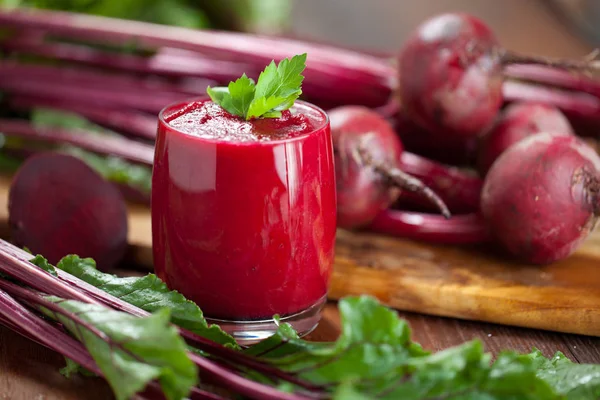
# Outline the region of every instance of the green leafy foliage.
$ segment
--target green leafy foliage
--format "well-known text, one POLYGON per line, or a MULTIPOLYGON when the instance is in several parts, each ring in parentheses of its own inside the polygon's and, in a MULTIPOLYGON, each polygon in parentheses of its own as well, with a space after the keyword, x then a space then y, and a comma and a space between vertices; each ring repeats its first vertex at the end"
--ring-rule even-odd
POLYGON ((0 153, 0 171, 7 173, 12 173, 16 172, 23 162, 17 158, 4 153, 0 153))
POLYGON ((24 6, 47 9, 76 12, 108 17, 130 19, 169 25, 174 25, 191 28, 206 28, 209 24, 206 15, 202 9, 194 5, 192 1, 182 0, 59 0, 3 0, 13 6, 24 6))
POLYGON ((40 255, 36 255, 33 259, 30 260, 31 263, 39 267, 52 275, 57 276, 57 273, 55 269, 44 257, 40 255))
POLYGON ((490 354, 484 353, 482 343, 474 341, 436 353, 426 351, 410 340, 410 330, 406 322, 398 318, 396 313, 367 296, 342 299, 339 304, 342 332, 338 340, 331 343, 314 343, 300 340, 288 324, 281 324, 276 335, 245 351, 266 360, 311 382, 331 388, 333 397, 341 399, 444 399, 557 399, 561 398, 544 379, 536 375, 536 368, 529 357, 512 353, 504 353, 492 364, 490 354))
POLYGON ((183 295, 176 291, 169 290, 166 285, 155 274, 149 274, 143 277, 129 277, 121 278, 114 275, 104 273, 96 269, 96 265, 93 259, 70 255, 61 260, 56 267, 102 290, 109 294, 149 312, 154 312, 164 308, 169 309, 172 323, 218 343, 231 347, 238 348, 238 346, 233 338, 222 330, 218 325, 208 325, 199 307, 194 303, 186 299, 183 295))
MULTIPOLYGON (((578 364, 572 362, 560 353, 549 359, 536 349, 527 355, 505 350, 493 362, 491 355, 485 352, 481 341, 475 340, 435 353, 427 351, 411 340, 411 332, 407 323, 398 317, 397 313, 368 296, 341 298, 339 305, 342 331, 338 339, 332 342, 312 342, 301 339, 290 325, 275 319, 279 327, 274 335, 251 347, 239 350, 320 387, 334 399, 394 399, 423 400, 427 399, 478 400, 597 400, 600 395, 600 365, 578 364)), ((204 337, 210 337, 200 310, 178 293, 168 291, 162 282, 152 275, 142 278, 119 278, 96 270, 93 260, 70 256, 62 260, 57 267, 76 276, 106 292, 137 306, 157 313, 164 309, 172 309, 173 315, 169 319, 180 326, 196 328, 204 337)), ((290 392, 297 390, 293 384, 276 382, 255 371, 241 369, 247 378, 290 392)), ((75 363, 67 363, 66 373, 78 371, 75 363)), ((38 258, 36 263, 44 265, 44 261, 38 258)))
POLYGON ((304 78, 302 74, 305 68, 307 53, 282 60, 277 66, 273 60, 261 73, 256 83, 244 74, 234 82, 230 82, 227 88, 207 88, 207 92, 213 101, 218 104, 230 113, 248 120, 254 118, 276 118, 281 116, 281 112, 290 108, 302 93, 301 86, 304 78))
POLYGON ((80 374, 84 376, 92 377, 96 375, 90 371, 84 368, 80 365, 71 359, 65 357, 65 361, 66 363, 65 367, 60 369, 60 373, 68 379, 77 374, 80 374))
POLYGON ((213 101, 218 104, 230 113, 234 115, 245 117, 247 116, 250 105, 253 101, 255 94, 255 85, 253 81, 244 74, 234 82, 230 82, 227 89, 219 87, 215 88, 208 87, 207 92, 213 101))
POLYGON ((558 352, 550 359, 546 358, 539 350, 535 349, 526 356, 531 359, 537 372, 537 376, 545 380, 559 393, 565 395, 568 400, 579 400, 596 399, 600 398, 600 365, 588 364, 577 364, 568 359, 563 353, 558 352))
POLYGON ((0 5, 4 7, 16 7, 23 6, 84 13, 95 15, 129 19, 190 28, 211 28, 229 30, 236 30, 275 34, 279 33, 288 26, 292 8, 291 0, 225 0, 207 1, 185 0, 35 0, 0 0, 0 5))
MULTIPOLYGON (((187 355, 187 346, 174 327, 170 323, 170 311, 164 308, 145 318, 140 318, 101 306, 48 296, 47 299, 55 303, 68 312, 77 315, 85 324, 79 323, 69 316, 57 313, 44 308, 44 312, 64 325, 87 349, 103 373, 114 392, 117 400, 125 400, 144 389, 150 381, 157 379, 167 399, 183 399, 197 383, 197 368, 187 355), (100 332, 104 335, 96 334, 90 327, 100 332)), ((78 366, 69 362, 64 373, 72 373, 78 366)))
POLYGON ((96 171, 107 180, 134 188, 142 193, 149 195, 151 190, 152 168, 132 163, 115 156, 101 156, 94 153, 88 152, 76 147, 70 146, 65 146, 62 151, 79 158, 96 171))
POLYGON ((116 133, 103 128, 74 113, 66 112, 43 108, 36 108, 32 110, 30 119, 33 124, 37 126, 45 126, 58 127, 66 129, 83 129, 94 132, 101 133, 108 133, 116 135, 116 133))
MULTIPOLYGON (((60 151, 67 153, 79 158, 109 181, 121 184, 126 185, 139 191, 144 194, 149 194, 151 190, 151 181, 152 171, 150 167, 145 166, 132 163, 115 156, 101 156, 74 146, 66 145, 60 146, 60 151)), ((118 136, 118 134, 110 130, 104 128, 76 114, 43 108, 35 108, 31 114, 31 121, 34 125, 58 127, 66 129, 81 129, 103 135, 107 135, 118 136)))

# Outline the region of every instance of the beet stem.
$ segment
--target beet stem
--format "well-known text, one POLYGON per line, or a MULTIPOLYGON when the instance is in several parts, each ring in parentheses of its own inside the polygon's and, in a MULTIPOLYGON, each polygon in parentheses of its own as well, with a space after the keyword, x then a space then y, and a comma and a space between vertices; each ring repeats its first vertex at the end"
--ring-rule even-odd
POLYGON ((60 128, 50 127, 37 127, 25 120, 9 119, 0 119, 0 131, 7 136, 12 136, 58 144, 63 144, 67 143, 90 151, 105 155, 114 155, 135 162, 147 165, 153 165, 154 147, 151 145, 134 141, 123 137, 105 135, 80 129, 72 129, 68 130, 60 128))
POLYGON ((540 65, 522 64, 507 65, 504 71, 504 76, 511 78, 541 84, 551 85, 565 89, 593 94, 595 96, 600 97, 600 82, 592 78, 579 73, 540 65))
MULTIPOLYGON (((72 337, 27 309, 4 291, 0 289, 0 324, 3 324, 21 335, 66 357, 71 359, 93 373, 99 376, 103 376, 102 372, 83 345, 72 337)), ((194 387, 190 393, 191 399, 222 400, 223 397, 194 387)), ((155 393, 162 393, 160 387, 157 382, 153 381, 149 383, 149 388, 155 393)))
POLYGON ((64 100, 66 101, 48 99, 29 96, 11 96, 8 101, 11 108, 19 110, 30 110, 36 108, 49 108, 77 114, 97 124, 108 128, 120 133, 126 134, 143 139, 154 141, 156 137, 156 118, 146 114, 133 111, 113 109, 105 107, 93 106, 74 101, 64 100))
POLYGON ((510 80, 505 80, 502 89, 505 101, 526 101, 552 105, 558 108, 566 114, 594 120, 600 119, 600 99, 588 93, 571 91, 560 89, 552 88, 535 84, 510 80))
POLYGON ((168 104, 189 99, 190 95, 180 93, 176 94, 159 90, 143 89, 134 89, 130 87, 106 83, 88 81, 75 83, 59 71, 54 71, 54 73, 36 74, 27 69, 21 71, 19 67, 15 68, 0 64, 0 88, 10 94, 16 94, 72 101, 84 104, 107 106, 115 108, 127 108, 156 114, 168 104))
POLYGON ((7 293, 3 290, 0 290, 0 321, 7 321, 18 327, 17 332, 26 337, 52 350, 60 353, 67 357, 72 359, 82 366, 95 374, 102 375, 102 372, 80 342, 48 323, 16 301, 7 293))
POLYGON ((80 39, 97 40, 106 43, 135 43, 142 47, 150 48, 171 47, 199 52, 226 55, 262 65, 274 59, 278 60, 288 57, 292 54, 300 54, 306 52, 311 55, 307 63, 307 69, 329 77, 344 77, 348 83, 353 82, 358 85, 368 85, 390 90, 396 78, 396 70, 390 63, 379 58, 366 54, 330 46, 304 42, 298 40, 255 35, 251 34, 192 29, 88 15, 57 11, 44 11, 29 9, 12 9, 0 12, 0 24, 5 26, 43 30, 50 33, 66 35, 80 39))
MULTIPOLYGON (((0 271, 19 280, 35 289, 63 298, 76 300, 94 304, 101 304, 140 317, 149 316, 149 313, 118 298, 110 295, 103 291, 57 268, 58 279, 29 262, 34 256, 5 241, 0 238, 0 271)), ((318 387, 283 371, 264 363, 259 360, 223 346, 210 340, 197 335, 187 330, 178 328, 181 335, 189 342, 193 343, 199 349, 220 358, 235 361, 240 365, 245 366, 261 373, 287 381, 309 390, 318 390, 318 387)))
POLYGON ((389 186, 397 187, 420 195, 424 197, 437 207, 443 216, 447 219, 452 216, 447 206, 440 197, 420 180, 404 172, 399 169, 384 162, 379 162, 375 161, 371 153, 366 147, 366 143, 363 141, 357 150, 362 163, 367 166, 371 166, 378 173, 387 181, 389 186))
POLYGON ((388 209, 380 212, 369 226, 371 231, 390 235, 406 239, 424 241, 429 243, 448 244, 474 244, 487 242, 489 238, 483 218, 477 214, 469 214, 454 216, 449 220, 436 215, 402 211, 388 209))
POLYGON ((42 40, 27 38, 14 38, 0 43, 0 47, 12 52, 30 54, 52 59, 117 70, 172 77, 198 77, 218 81, 228 81, 240 76, 245 72, 250 76, 255 69, 248 65, 233 61, 210 59, 190 51, 175 49, 177 52, 161 49, 155 54, 147 57, 136 55, 111 53, 91 48, 87 46, 62 43, 46 43, 42 40))
POLYGON ((393 185, 405 190, 422 195, 437 207, 443 216, 447 219, 451 218, 451 213, 445 203, 432 189, 427 186, 420 180, 408 174, 397 168, 390 167, 388 166, 378 165, 374 168, 381 174, 391 181, 393 185))
POLYGON ((479 210, 481 188, 483 184, 482 180, 477 176, 466 173, 455 167, 448 166, 409 152, 404 151, 399 162, 399 168, 409 174, 423 181, 426 185, 434 190, 444 201, 453 212, 457 212, 457 210, 473 212, 479 210))

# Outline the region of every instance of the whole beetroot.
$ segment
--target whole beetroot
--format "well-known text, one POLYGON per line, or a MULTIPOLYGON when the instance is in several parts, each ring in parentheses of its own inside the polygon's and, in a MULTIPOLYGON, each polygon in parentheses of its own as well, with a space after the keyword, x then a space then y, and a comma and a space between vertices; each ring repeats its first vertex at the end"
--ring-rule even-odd
POLYGON ((126 205, 118 189, 100 176, 82 161, 71 155, 47 152, 35 155, 27 159, 14 176, 9 195, 9 220, 11 239, 15 244, 26 247, 36 254, 41 254, 52 263, 56 263, 63 257, 70 254, 94 258, 100 270, 110 270, 123 256, 126 249, 128 225, 126 205))
POLYGON ((493 122, 503 102, 503 71, 505 66, 512 64, 537 64, 564 69, 583 70, 596 67, 588 60, 553 60, 542 57, 517 54, 502 47, 491 29, 484 21, 465 13, 444 13, 428 19, 419 25, 402 46, 398 58, 398 96, 403 110, 411 120, 432 133, 463 139, 476 137, 484 132, 493 122))
POLYGON ((478 170, 484 177, 494 161, 507 149, 512 145, 529 136, 544 132, 549 132, 567 135, 573 135, 574 131, 565 115, 557 108, 550 105, 536 103, 523 102, 511 104, 504 110, 492 129, 480 140, 478 151, 478 170))
POLYGON ((481 210, 491 235, 512 255, 524 262, 535 264, 545 264, 566 258, 575 251, 594 228, 600 211, 599 203, 600 181, 600 158, 592 149, 577 137, 551 133, 541 133, 522 140, 505 151, 494 163, 486 177, 482 191, 481 210))
POLYGON ((402 107, 410 118, 417 124, 434 133, 441 132, 463 138, 476 136, 492 123, 502 103, 502 59, 498 42, 492 31, 484 22, 473 16, 461 13, 448 13, 433 17, 420 24, 407 40, 401 50, 399 57, 399 96, 402 107))
POLYGON ((388 207, 399 195, 398 189, 408 190, 417 193, 436 205, 444 216, 449 217, 450 213, 447 207, 438 195, 416 178, 400 170, 398 166, 403 147, 391 124, 374 111, 362 106, 343 106, 328 111, 330 120, 334 152, 337 190, 337 203, 338 225, 343 228, 354 228, 364 226, 371 222, 379 212, 388 207))

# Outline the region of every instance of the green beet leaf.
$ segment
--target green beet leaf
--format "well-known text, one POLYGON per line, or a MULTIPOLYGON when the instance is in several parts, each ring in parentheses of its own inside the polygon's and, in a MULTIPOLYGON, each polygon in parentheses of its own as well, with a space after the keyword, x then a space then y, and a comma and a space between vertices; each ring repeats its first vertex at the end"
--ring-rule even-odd
POLYGON ((82 129, 100 134, 118 135, 116 133, 102 127, 75 113, 44 108, 40 107, 32 110, 31 117, 31 121, 34 125, 42 127, 53 127, 67 129, 82 129))
POLYGON ((96 375, 71 359, 66 357, 65 358, 66 363, 65 367, 61 368, 59 372, 68 379, 75 375, 79 374, 90 377, 96 376, 96 375))
MULTIPOLYGON (((144 389, 150 381, 157 380, 167 399, 172 400, 185 398, 198 381, 198 371, 196 365, 188 358, 186 343, 170 323, 170 311, 164 307, 148 317, 140 318, 102 306, 49 296, 45 298, 55 303, 65 310, 80 317, 86 324, 78 323, 68 316, 42 309, 48 315, 60 322, 84 345, 98 365, 114 392, 117 400, 126 400, 144 389), (92 327, 102 333, 102 337, 91 331, 92 327)), ((64 373, 72 373, 78 366, 68 363, 64 373)))
POLYGON ((39 267, 52 275, 57 276, 57 273, 54 266, 51 265, 44 257, 40 255, 36 255, 33 259, 30 260, 31 263, 39 267))
POLYGON ((568 359, 563 353, 557 352, 551 359, 545 358, 539 350, 535 349, 527 356, 532 360, 537 372, 537 376, 543 379, 547 382, 559 393, 563 395, 570 400, 595 400, 600 398, 600 365, 592 364, 577 364, 568 359))
POLYGON ((255 85, 253 81, 244 74, 234 82, 230 82, 227 89, 223 88, 214 88, 208 87, 207 92, 213 101, 229 112, 231 114, 246 117, 250 106, 255 96, 255 85))
POLYGON ((240 348, 233 338, 222 330, 218 325, 208 325, 200 308, 194 303, 186 299, 183 295, 176 291, 169 290, 165 283, 152 273, 142 277, 127 277, 121 278, 111 274, 107 274, 97 270, 94 260, 71 255, 62 259, 56 267, 100 289, 109 294, 149 312, 153 312, 165 307, 170 310, 172 323, 208 339, 227 346, 235 348, 240 348))
POLYGON ((150 195, 151 187, 152 168, 132 163, 115 156, 102 156, 71 146, 64 146, 62 151, 80 159, 106 179, 113 182, 125 185, 138 190, 142 193, 150 195))
POLYGON ((288 59, 283 59, 277 66, 273 60, 261 73, 256 83, 244 74, 234 82, 230 82, 228 87, 207 88, 207 92, 213 102, 219 105, 230 113, 248 120, 254 118, 277 118, 281 116, 281 112, 292 107, 302 93, 301 86, 304 79, 302 73, 305 68, 307 54, 305 53, 288 59))
MULTIPOLYGON (((596 400, 600 397, 600 365, 574 364, 561 353, 548 360, 537 349, 528 355, 509 351, 501 352, 493 363, 490 354, 484 352, 482 343, 477 339, 433 354, 411 340, 410 326, 394 312, 369 296, 343 298, 339 303, 342 332, 335 342, 312 342, 300 339, 293 328, 276 317, 279 328, 274 335, 242 351, 286 371, 292 372, 300 378, 324 388, 333 399, 393 399, 422 400, 426 399, 507 400, 596 400)), ((206 323, 199 309, 178 293, 169 291, 164 284, 153 275, 142 278, 120 278, 97 271, 93 260, 70 256, 62 260, 58 267, 111 294, 151 312, 162 306, 174 309, 179 318, 170 317, 174 322, 205 336, 230 345, 229 336, 217 329, 208 333, 206 323)), ((291 384, 276 383, 258 373, 244 370, 248 378, 291 392, 295 388, 291 384)), ((45 264, 42 259, 37 259, 37 263, 45 264)))
MULTIPOLYGON (((115 156, 101 156, 91 152, 83 150, 75 146, 69 145, 61 145, 58 150, 79 158, 105 178, 110 181, 117 183, 126 185, 136 189, 145 194, 149 194, 151 185, 151 168, 144 166, 132 163, 115 156)), ((32 111, 31 120, 34 125, 44 127, 54 127, 68 129, 83 129, 98 135, 119 136, 116 132, 102 127, 74 113, 58 111, 44 108, 37 108, 32 111)))
POLYGON ((327 343, 314 343, 299 339, 289 325, 281 323, 277 334, 244 351, 294 373, 312 383, 326 385, 334 399, 434 399, 479 399, 483 400, 518 399, 529 399, 552 400, 561 398, 545 380, 536 375, 535 364, 527 357, 505 352, 492 364, 490 355, 484 352, 481 342, 473 341, 436 353, 430 353, 410 340, 410 330, 406 322, 398 317, 396 313, 368 296, 343 298, 339 303, 342 331, 338 341, 327 343))

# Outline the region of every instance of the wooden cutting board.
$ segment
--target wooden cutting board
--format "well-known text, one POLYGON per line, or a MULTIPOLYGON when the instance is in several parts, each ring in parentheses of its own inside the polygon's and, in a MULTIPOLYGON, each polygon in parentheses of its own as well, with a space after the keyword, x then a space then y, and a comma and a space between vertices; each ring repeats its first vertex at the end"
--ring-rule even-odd
MULTIPOLYGON (((600 229, 596 231, 582 247, 569 259, 544 267, 521 265, 508 261, 484 246, 471 247, 439 246, 366 233, 358 233, 338 230, 336 259, 329 298, 338 299, 347 295, 371 294, 389 306, 406 311, 572 333, 600 336, 600 229)), ((151 223, 148 207, 130 206, 129 222, 130 226, 129 239, 131 245, 127 259, 152 270, 151 223)), ((0 234, 7 235, 7 197, 10 178, 0 177, 0 234)))

